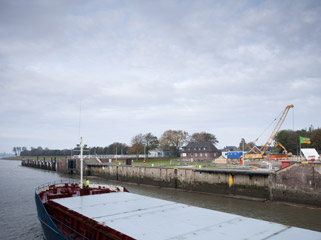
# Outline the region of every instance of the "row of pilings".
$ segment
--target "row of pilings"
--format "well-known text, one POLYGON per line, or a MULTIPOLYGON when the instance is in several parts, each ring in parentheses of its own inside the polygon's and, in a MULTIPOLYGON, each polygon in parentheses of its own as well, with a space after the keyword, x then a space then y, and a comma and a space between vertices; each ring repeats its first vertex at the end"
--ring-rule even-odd
POLYGON ((23 159, 21 163, 22 166, 24 166, 36 168, 47 170, 56 171, 56 161, 55 159, 49 160, 31 159, 23 159))

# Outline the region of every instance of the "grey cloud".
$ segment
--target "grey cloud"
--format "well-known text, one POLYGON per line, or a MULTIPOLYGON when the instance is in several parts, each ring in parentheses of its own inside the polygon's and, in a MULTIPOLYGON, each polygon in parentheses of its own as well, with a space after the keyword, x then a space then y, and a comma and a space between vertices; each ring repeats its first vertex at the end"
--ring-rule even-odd
MULTIPOLYGON (((211 129, 219 133, 220 141, 223 145, 238 144, 240 136, 253 136, 248 130, 255 131, 271 117, 272 118, 288 104, 295 103, 299 129, 313 123, 316 128, 321 119, 316 113, 320 99, 320 67, 321 11, 319 1, 237 1, 200 1, 34 1, 0 1, 0 105, 1 117, 0 121, 1 143, 5 143, 10 135, 14 136, 6 146, 22 139, 33 131, 37 140, 43 134, 53 135, 53 140, 45 141, 48 147, 56 145, 55 141, 67 133, 64 144, 74 144, 78 131, 79 105, 82 104, 83 120, 83 130, 91 144, 102 145, 120 139, 126 142, 138 131, 160 134, 168 128, 185 129, 191 131, 211 129), (236 137, 223 133, 229 126, 234 129, 236 137), (301 118, 305 112, 309 114, 307 122, 301 118), (237 115, 237 120, 230 117, 237 115)), ((31 138, 29 143, 35 146, 42 144, 31 138)))

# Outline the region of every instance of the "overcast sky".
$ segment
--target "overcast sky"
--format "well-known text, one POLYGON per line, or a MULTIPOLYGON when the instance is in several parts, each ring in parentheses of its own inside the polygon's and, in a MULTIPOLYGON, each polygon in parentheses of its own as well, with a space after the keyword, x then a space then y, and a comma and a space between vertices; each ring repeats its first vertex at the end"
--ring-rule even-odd
MULTIPOLYGON (((321 1, 296 0, 280 1, 171 1, 67 0, 32 0, 24 1, 0 0, 0 152, 12 152, 13 146, 60 148, 71 148, 79 142, 79 136, 83 136, 85 143, 91 146, 106 146, 114 142, 130 143, 133 136, 150 132, 158 137, 166 130, 184 130, 190 134, 203 131, 214 134, 219 141, 218 148, 230 145, 239 145, 242 137, 247 141, 254 141, 289 104, 294 104, 281 129, 302 129, 312 125, 316 128, 321 127, 321 1)), ((273 132, 271 127, 266 134, 273 132)), ((266 139, 257 141, 262 144, 266 139)))

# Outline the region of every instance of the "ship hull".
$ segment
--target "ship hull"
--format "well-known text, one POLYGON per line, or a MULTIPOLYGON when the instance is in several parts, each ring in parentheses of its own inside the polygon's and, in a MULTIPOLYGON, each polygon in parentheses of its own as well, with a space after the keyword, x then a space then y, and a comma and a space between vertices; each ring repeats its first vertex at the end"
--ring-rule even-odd
POLYGON ((64 182, 60 181, 58 182, 45 184, 37 188, 35 194, 35 201, 39 220, 43 229, 44 237, 47 240, 99 239, 127 239, 125 240, 133 239, 126 235, 105 226, 101 226, 95 221, 89 218, 86 218, 54 202, 57 200, 66 198, 74 200, 75 199, 87 196, 105 194, 117 192, 129 192, 125 187, 117 185, 94 184, 90 187, 85 187, 81 188, 78 183, 70 182, 64 182))
POLYGON ((98 240, 108 240, 112 239, 123 240, 132 240, 137 239, 144 240, 183 239, 187 240, 220 239, 248 239, 261 240, 298 239, 321 240, 321 232, 308 230, 236 215, 192 206, 130 193, 124 188, 120 186, 110 186, 106 188, 96 187, 88 189, 81 189, 73 184, 66 184, 54 185, 50 184, 37 190, 35 196, 39 219, 41 223, 46 240, 83 240, 87 239, 98 240))
POLYGON ((35 197, 36 206, 37 208, 38 218, 41 224, 43 231, 45 240, 65 240, 67 239, 60 231, 56 225, 51 218, 47 211, 38 194, 36 192, 35 197))

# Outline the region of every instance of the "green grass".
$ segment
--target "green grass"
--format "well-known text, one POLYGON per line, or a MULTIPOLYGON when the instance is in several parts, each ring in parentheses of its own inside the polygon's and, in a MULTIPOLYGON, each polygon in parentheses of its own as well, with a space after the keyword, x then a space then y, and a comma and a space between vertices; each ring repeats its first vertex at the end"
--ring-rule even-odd
MULTIPOLYGON (((154 159, 146 159, 146 162, 144 163, 143 159, 133 159, 132 165, 134 166, 163 167, 176 167, 193 166, 196 168, 200 166, 202 167, 200 168, 217 169, 250 169, 249 167, 235 166, 231 167, 225 166, 210 166, 210 162, 183 162, 179 161, 179 158, 160 158, 156 159, 152 158, 154 159)), ((10 157, 5 159, 17 160, 26 159, 36 160, 38 156, 27 156, 25 157, 19 156, 15 157, 10 157)), ((41 160, 50 160, 56 158, 53 156, 39 156, 38 159, 41 160)), ((65 156, 56 156, 57 160, 61 159, 65 159, 69 157, 65 156)), ((125 165, 127 163, 124 161, 120 160, 117 162, 121 165, 125 165)))
POLYGON ((141 166, 153 166, 167 167, 184 166, 197 166, 201 165, 202 166, 210 164, 208 163, 189 162, 183 162, 179 161, 179 158, 173 158, 171 159, 147 159, 145 163, 144 164, 143 160, 134 160, 132 163, 132 165, 141 166))

